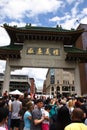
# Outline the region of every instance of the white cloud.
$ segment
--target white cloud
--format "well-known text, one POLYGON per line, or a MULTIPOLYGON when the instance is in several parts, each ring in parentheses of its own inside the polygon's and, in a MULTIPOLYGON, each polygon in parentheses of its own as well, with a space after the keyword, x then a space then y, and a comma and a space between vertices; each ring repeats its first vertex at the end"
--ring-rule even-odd
POLYGON ((37 15, 43 13, 43 14, 46 13, 50 13, 48 12, 52 13, 56 11, 61 7, 62 9, 63 3, 62 1, 54 0, 39 0, 41 1, 35 0, 35 3, 33 0, 33 4, 30 6, 33 6, 33 7, 31 7, 32 9, 32 15, 35 15, 33 14, 37 15), (34 9, 32 8, 34 7, 34 9))
MULTIPOLYGON (((79 5, 84 1, 82 0, 77 0, 74 5, 74 6, 71 10, 71 14, 73 18, 76 17, 78 17, 78 15, 80 12, 79 5)), ((85 12, 85 14, 86 14, 86 13, 85 12)))
POLYGON ((77 24, 75 24, 76 20, 77 19, 72 17, 68 14, 64 14, 66 15, 62 17, 57 17, 57 16, 49 20, 50 21, 55 22, 59 25, 60 25, 65 29, 77 28, 76 27, 77 24))
POLYGON ((76 25, 73 23, 77 20, 73 18, 74 19, 71 19, 67 20, 69 19, 65 20, 65 23, 63 24, 61 24, 63 28, 68 29, 74 28, 75 30, 76 26, 76 25))
POLYGON ((66 1, 70 3, 68 4, 72 4, 74 1, 74 6, 72 6, 71 10, 68 11, 70 12, 65 12, 61 17, 57 16, 54 17, 48 20, 51 22, 54 22, 59 25, 60 25, 64 28, 67 29, 71 29, 72 28, 76 29, 80 23, 86 23, 87 12, 86 14, 87 10, 87 8, 85 8, 81 11, 80 12, 79 5, 84 1, 82 0, 81 1, 79 0, 75 2, 74 0, 69 1, 69 0, 66 1), (78 19, 79 22, 78 23, 76 22, 78 19))
POLYGON ((86 16, 82 19, 81 19, 80 23, 87 24, 86 22, 87 20, 87 16, 86 16))
POLYGON ((87 8, 84 8, 82 12, 83 16, 85 14, 87 14, 87 8))
POLYGON ((4 28, 0 27, 0 46, 8 45, 10 43, 10 39, 7 33, 4 28))
POLYGON ((61 23, 61 21, 64 21, 71 18, 69 14, 68 16, 67 12, 63 17, 59 17, 59 16, 54 17, 51 19, 49 19, 49 21, 54 22, 61 23))
POLYGON ((79 10, 78 9, 79 2, 76 2, 73 8, 71 9, 72 17, 75 17, 77 14, 79 10))
POLYGON ((57 9, 63 6, 63 2, 59 0, 17 0, 19 1, 11 0, 1 0, 0 3, 0 8, 1 6, 0 11, 0 17, 3 19, 7 17, 9 17, 11 19, 15 19, 19 21, 25 17, 26 16, 28 17, 37 15, 42 13, 42 14, 50 12, 52 13, 56 11, 57 11, 57 9), (4 17, 3 15, 4 13, 4 17))
POLYGON ((65 1, 69 4, 71 4, 77 0, 67 0, 65 1))
POLYGON ((2 60, 0 60, 0 73, 3 73, 5 69, 5 67, 6 61, 2 60))
POLYGON ((24 74, 29 76, 30 78, 35 77, 35 79, 42 80, 44 80, 46 76, 46 73, 48 69, 44 68, 38 68, 40 69, 36 68, 31 69, 33 68, 24 68, 26 67, 22 68, 22 70, 18 70, 12 71, 12 74, 22 74, 20 75, 24 74))
POLYGON ((80 2, 80 3, 84 1, 85 0, 66 0, 67 3, 71 5, 71 4, 76 2, 80 2))

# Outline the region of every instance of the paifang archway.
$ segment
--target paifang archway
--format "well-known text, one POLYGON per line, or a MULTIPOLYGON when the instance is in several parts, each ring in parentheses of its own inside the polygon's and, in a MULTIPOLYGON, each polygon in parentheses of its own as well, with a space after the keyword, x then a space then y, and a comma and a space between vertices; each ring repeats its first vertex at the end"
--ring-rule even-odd
POLYGON ((75 86, 76 86, 75 90, 78 95, 81 95, 81 88, 79 72, 79 68, 78 63, 87 61, 87 53, 84 51, 80 49, 76 48, 76 42, 81 34, 82 34, 84 30, 80 29, 81 30, 65 30, 60 27, 57 26, 56 28, 44 27, 34 27, 30 25, 26 25, 25 27, 17 28, 17 26, 11 27, 13 26, 9 26, 6 24, 5 23, 3 27, 4 27, 10 37, 11 40, 10 45, 6 46, 0 47, 0 59, 2 59, 6 60, 6 64, 5 75, 4 80, 2 93, 3 92, 6 90, 10 91, 9 90, 10 71, 13 69, 16 69, 21 67, 25 67, 50 68, 55 68, 74 69, 75 73, 75 86))

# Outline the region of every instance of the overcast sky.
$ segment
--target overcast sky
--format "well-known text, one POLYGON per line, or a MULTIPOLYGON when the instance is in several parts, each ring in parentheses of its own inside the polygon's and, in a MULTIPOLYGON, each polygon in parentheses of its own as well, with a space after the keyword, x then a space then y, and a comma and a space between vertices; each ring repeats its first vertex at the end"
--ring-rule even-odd
MULTIPOLYGON (((56 25, 60 25, 65 29, 69 29, 73 28, 76 29, 79 25, 80 23, 85 24, 87 24, 87 0, 0 0, 0 24, 1 26, 5 23, 9 24, 10 25, 25 26, 26 23, 31 23, 32 26, 43 26, 56 27, 56 25)), ((24 68, 21 70, 17 70, 14 72, 12 73, 21 74, 26 74, 30 76, 31 77, 35 78, 36 85, 37 87, 41 87, 46 75, 47 69, 41 69, 43 68, 37 69, 28 68, 24 68), (39 70, 39 75, 38 73, 39 70)), ((10 45, 10 41, 9 37, 6 32, 2 27, 0 27, 0 46, 10 45)), ((5 69, 5 61, 1 61, 0 59, 0 72, 3 72, 5 69)))

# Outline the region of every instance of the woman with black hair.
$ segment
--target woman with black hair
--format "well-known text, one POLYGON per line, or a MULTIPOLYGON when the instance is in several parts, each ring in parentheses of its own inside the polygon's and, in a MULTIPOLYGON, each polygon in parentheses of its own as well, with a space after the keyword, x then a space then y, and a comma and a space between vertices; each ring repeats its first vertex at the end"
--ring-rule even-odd
POLYGON ((0 130, 8 130, 7 122, 9 111, 6 107, 0 107, 0 130))
POLYGON ((51 126, 50 130, 64 130, 65 126, 66 126, 71 123, 71 117, 69 111, 69 110, 66 105, 64 105, 60 108, 59 108, 56 121, 53 125, 54 126, 51 126))

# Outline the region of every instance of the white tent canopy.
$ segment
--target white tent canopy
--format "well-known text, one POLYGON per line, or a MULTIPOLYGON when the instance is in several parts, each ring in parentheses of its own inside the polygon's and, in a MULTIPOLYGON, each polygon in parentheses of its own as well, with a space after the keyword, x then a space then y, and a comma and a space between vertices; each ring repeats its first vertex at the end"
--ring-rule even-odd
POLYGON ((9 92, 9 94, 14 95, 23 95, 23 93, 18 90, 14 90, 14 91, 9 92))

